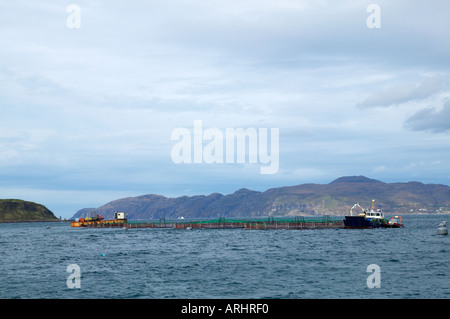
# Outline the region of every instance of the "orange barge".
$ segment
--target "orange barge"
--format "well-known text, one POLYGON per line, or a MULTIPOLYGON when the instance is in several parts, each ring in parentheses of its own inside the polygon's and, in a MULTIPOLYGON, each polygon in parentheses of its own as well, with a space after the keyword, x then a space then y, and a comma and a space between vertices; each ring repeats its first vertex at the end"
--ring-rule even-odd
POLYGON ((127 219, 125 218, 125 214, 122 212, 116 212, 113 220, 104 220, 102 216, 97 214, 97 216, 95 217, 78 218, 71 222, 71 227, 124 227, 127 223, 127 219))

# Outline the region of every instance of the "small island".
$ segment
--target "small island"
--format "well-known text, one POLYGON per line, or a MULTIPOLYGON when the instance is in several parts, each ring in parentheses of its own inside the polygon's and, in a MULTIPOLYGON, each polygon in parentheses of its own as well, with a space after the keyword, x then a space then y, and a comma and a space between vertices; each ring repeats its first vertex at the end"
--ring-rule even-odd
POLYGON ((43 205, 28 201, 17 199, 0 199, 0 223, 9 222, 30 222, 51 221, 55 221, 59 220, 53 213, 43 205))

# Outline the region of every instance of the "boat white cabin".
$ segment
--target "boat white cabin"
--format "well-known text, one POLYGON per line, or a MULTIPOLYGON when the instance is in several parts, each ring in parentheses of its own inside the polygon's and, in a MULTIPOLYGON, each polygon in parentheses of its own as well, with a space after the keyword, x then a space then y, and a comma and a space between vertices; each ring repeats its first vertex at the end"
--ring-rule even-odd
POLYGON ((375 210, 374 208, 374 204, 375 200, 372 200, 372 206, 371 210, 365 213, 366 214, 366 218, 375 219, 384 220, 384 213, 379 209, 375 210))
POLYGON ((384 219, 384 213, 379 210, 375 211, 371 210, 371 211, 365 213, 366 218, 377 219, 384 219))
POLYGON ((359 203, 356 203, 350 210, 350 216, 354 216, 354 214, 353 209, 357 208, 357 207, 361 209, 362 212, 357 215, 359 216, 363 216, 368 219, 380 219, 380 220, 384 219, 384 213, 379 209, 375 210, 374 208, 374 204, 375 200, 372 200, 372 207, 370 211, 368 211, 359 205, 359 203))

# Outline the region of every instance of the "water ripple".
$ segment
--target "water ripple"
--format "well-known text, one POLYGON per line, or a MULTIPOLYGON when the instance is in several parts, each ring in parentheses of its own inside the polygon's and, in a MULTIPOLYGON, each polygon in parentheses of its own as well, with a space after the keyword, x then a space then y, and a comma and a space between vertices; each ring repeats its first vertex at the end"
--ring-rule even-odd
POLYGON ((443 216, 407 216, 403 219, 407 227, 400 229, 345 230, 278 230, 268 231, 246 230, 204 230, 199 231, 138 229, 71 229, 67 223, 51 224, 51 230, 41 223, 29 224, 0 224, 0 246, 2 250, 0 286, 0 298, 448 298, 450 294, 449 236, 436 236, 436 228, 443 216), (69 274, 66 267, 71 264, 78 264, 81 270, 81 289, 69 289, 66 282, 69 274), (366 282, 369 274, 366 267, 371 264, 378 264, 381 270, 381 288, 369 289, 366 282))

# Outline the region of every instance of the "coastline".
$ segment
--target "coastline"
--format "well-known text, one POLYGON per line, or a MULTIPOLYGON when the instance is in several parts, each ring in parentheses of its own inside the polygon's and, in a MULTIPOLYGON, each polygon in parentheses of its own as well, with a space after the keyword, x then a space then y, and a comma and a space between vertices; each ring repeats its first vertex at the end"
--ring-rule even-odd
POLYGON ((31 223, 48 222, 70 222, 70 220, 62 220, 56 219, 58 220, 6 220, 0 221, 0 224, 5 223, 31 223))

